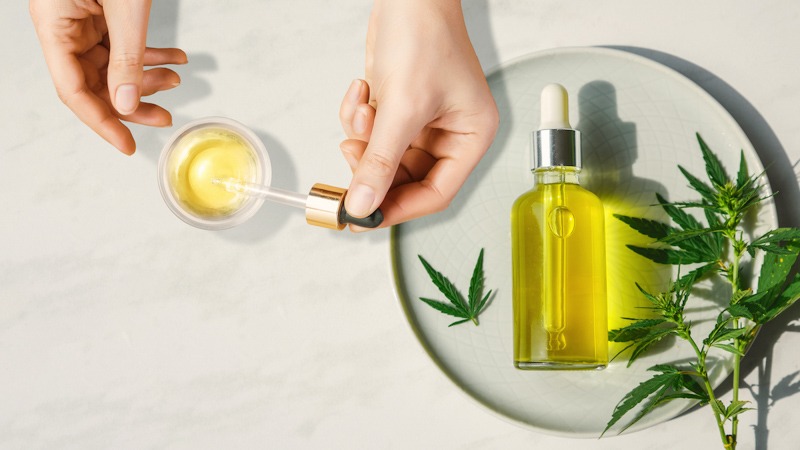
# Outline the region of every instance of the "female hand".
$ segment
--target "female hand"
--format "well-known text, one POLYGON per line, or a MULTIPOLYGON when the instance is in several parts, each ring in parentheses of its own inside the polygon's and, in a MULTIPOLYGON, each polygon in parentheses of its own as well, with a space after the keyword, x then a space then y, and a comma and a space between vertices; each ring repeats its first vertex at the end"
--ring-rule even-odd
POLYGON ((174 71, 164 68, 156 68, 144 71, 143 67, 167 64, 183 64, 187 62, 186 54, 180 49, 145 48, 145 43, 151 0, 30 0, 30 11, 58 96, 83 122, 123 153, 132 154, 135 150, 135 143, 131 133, 121 120, 152 126, 170 126, 172 119, 168 111, 154 104, 140 102, 140 97, 175 87, 180 83, 180 78, 174 71))
POLYGON ((340 120, 349 139, 340 144, 343 154, 353 170, 353 177, 345 202, 345 208, 352 216, 365 217, 380 206, 385 218, 383 226, 389 226, 443 210, 447 207, 492 142, 498 126, 498 111, 468 36, 459 0, 376 0, 368 27, 365 80, 354 81, 344 98, 340 111, 340 120))

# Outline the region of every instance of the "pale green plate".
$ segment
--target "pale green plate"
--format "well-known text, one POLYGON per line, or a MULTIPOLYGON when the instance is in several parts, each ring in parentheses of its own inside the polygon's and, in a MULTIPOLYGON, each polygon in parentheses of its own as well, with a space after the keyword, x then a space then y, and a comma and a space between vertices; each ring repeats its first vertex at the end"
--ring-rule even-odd
MULTIPOLYGON (((537 53, 506 64, 487 77, 501 114, 501 126, 494 144, 447 211, 394 227, 391 244, 396 290, 414 333, 438 367, 462 390, 495 413, 525 427, 552 434, 575 437, 599 437, 615 406, 625 393, 653 374, 645 370, 654 364, 686 360, 694 355, 686 345, 671 340, 627 369, 622 357, 601 372, 525 372, 513 368, 509 212, 514 199, 532 186, 529 157, 529 134, 539 123, 539 94, 543 86, 554 81, 562 84, 570 91, 571 123, 583 132, 585 184, 602 198, 607 212, 665 219, 659 207, 652 207, 655 191, 674 201, 696 198, 677 169, 678 164, 704 179, 704 166, 694 132, 700 132, 731 174, 736 174, 740 149, 744 150, 751 172, 763 171, 753 147, 730 115, 706 92, 676 71, 634 54, 605 48, 568 48, 537 53), (486 286, 497 292, 476 327, 470 323, 447 328, 453 320, 417 300, 420 296, 443 299, 426 274, 416 255, 421 254, 463 290, 468 286, 472 268, 481 248, 485 248, 486 286)), ((635 289, 634 280, 651 289, 661 289, 669 278, 671 268, 654 265, 629 251, 624 244, 648 242, 614 219, 607 218, 607 235, 610 321, 617 326, 623 323, 618 316, 643 316, 642 297, 635 289)), ((709 285, 690 306, 690 319, 696 324, 696 336, 703 336, 725 300, 720 290, 709 285)), ((690 407, 691 403, 676 401, 654 411, 628 431, 639 430, 670 419, 690 407)), ((752 230, 759 234, 778 225, 775 207, 770 203, 763 207, 752 230)), ((729 360, 723 359, 712 376, 715 387, 729 374, 729 360)), ((721 359, 731 354, 718 353, 721 359)))

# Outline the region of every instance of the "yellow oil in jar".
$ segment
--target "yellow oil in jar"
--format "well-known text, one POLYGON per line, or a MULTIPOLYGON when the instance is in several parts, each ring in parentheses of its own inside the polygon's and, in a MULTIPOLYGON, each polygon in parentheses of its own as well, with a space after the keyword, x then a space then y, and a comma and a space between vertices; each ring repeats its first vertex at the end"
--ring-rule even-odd
POLYGON ((536 182, 535 188, 519 197, 512 208, 512 243, 514 334, 514 365, 521 369, 602 369, 608 364, 607 315, 604 216, 602 203, 594 194, 582 188, 578 182, 578 170, 573 167, 554 167, 535 170, 536 182))
POLYGON ((234 180, 245 183, 257 182, 258 164, 254 150, 242 137, 225 129, 212 127, 193 130, 179 140, 167 163, 168 179, 173 195, 185 209, 198 216, 209 218, 227 216, 237 211, 247 199, 245 195, 227 190, 223 184, 215 183, 214 180, 234 180))

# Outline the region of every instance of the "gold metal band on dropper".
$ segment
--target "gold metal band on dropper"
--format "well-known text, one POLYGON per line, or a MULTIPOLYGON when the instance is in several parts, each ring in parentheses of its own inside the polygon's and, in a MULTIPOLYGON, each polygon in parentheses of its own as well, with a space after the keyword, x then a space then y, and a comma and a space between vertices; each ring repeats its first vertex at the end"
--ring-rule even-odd
POLYGON ((305 208, 307 223, 311 225, 340 230, 344 228, 345 224, 339 222, 339 216, 345 194, 348 190, 341 188, 320 183, 316 183, 312 187, 308 195, 305 208))

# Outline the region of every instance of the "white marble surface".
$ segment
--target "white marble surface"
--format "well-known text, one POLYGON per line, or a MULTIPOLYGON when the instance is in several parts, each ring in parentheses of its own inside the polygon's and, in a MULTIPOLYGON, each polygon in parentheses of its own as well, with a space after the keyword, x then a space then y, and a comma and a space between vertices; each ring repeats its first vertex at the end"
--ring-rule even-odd
MULTIPOLYGON (((255 219, 237 229, 216 233, 193 229, 176 219, 162 202, 154 179, 157 155, 170 130, 134 129, 140 147, 135 157, 123 157, 77 121, 56 98, 27 14, 27 2, 19 0, 0 5, 0 85, 4 91, 0 113, 0 320, 0 449, 208 448, 587 449, 719 448, 711 414, 703 408, 642 432, 599 440, 573 440, 533 433, 497 418, 460 392, 432 363, 412 334, 393 295, 386 230, 358 236, 307 227, 300 212, 266 204, 255 219)), ((317 182, 346 185, 350 174, 337 148, 342 135, 337 118, 339 100, 352 79, 363 74, 364 37, 370 6, 369 1, 305 2, 282 0, 226 3, 154 0, 149 44, 182 47, 189 53, 190 64, 179 69, 184 85, 158 98, 173 110, 176 125, 206 115, 228 115, 252 126, 267 144, 275 167, 273 185, 302 190, 317 182)), ((613 45, 627 48, 680 70, 711 93, 739 122, 768 166, 771 184, 782 193, 777 201, 782 225, 800 226, 798 170, 790 166, 800 158, 798 55, 800 51, 800 3, 780 1, 579 2, 536 1, 464 0, 471 34, 484 68, 542 48, 582 45, 613 45)), ((741 429, 741 448, 794 449, 800 439, 797 346, 798 307, 763 332, 743 367, 760 411, 746 414, 741 429)))

